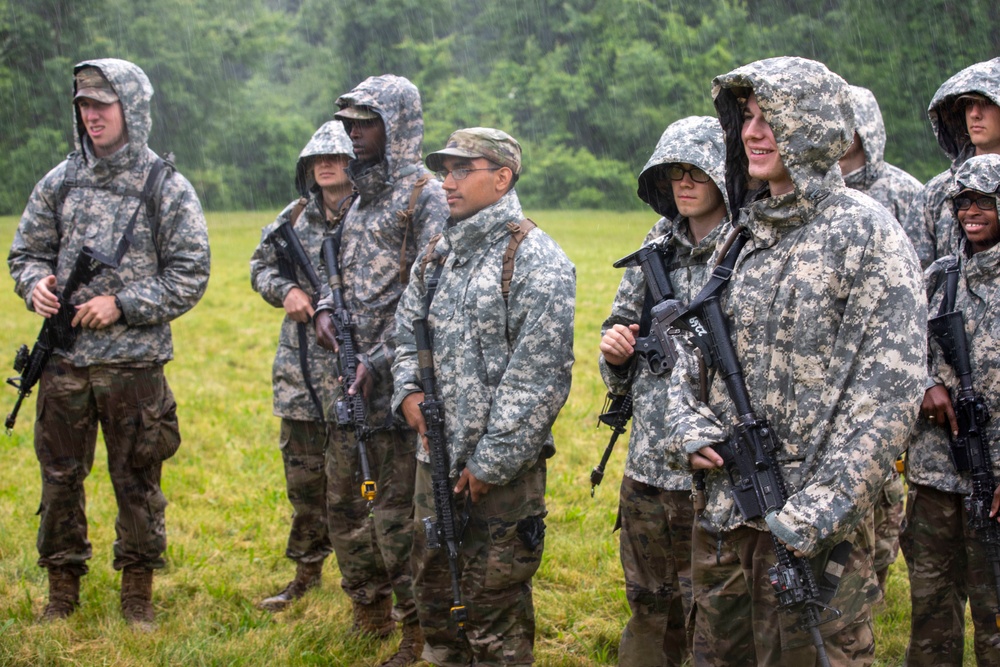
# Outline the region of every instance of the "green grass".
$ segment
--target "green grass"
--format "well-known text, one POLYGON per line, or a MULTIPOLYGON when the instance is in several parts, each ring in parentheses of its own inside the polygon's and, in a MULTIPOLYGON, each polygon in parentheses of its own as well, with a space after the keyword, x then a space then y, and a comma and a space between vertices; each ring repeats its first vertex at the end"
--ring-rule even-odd
MULTIPOLYGON (((184 442, 179 453, 164 466, 164 490, 171 503, 167 511, 169 567, 155 578, 154 593, 159 629, 149 635, 131 632, 118 612, 118 575, 110 566, 115 506, 102 443, 87 485, 90 537, 96 553, 82 587, 82 607, 66 622, 43 626, 35 623, 47 596, 45 573, 35 565, 39 473, 31 442, 34 396, 26 402, 13 436, 0 438, 0 665, 376 665, 394 652, 396 642, 360 642, 348 635, 349 605, 331 561, 323 586, 280 615, 258 611, 253 603, 283 586, 294 570, 283 554, 290 518, 277 443, 278 419, 271 415, 270 370, 281 316, 250 290, 248 259, 273 212, 209 215, 214 268, 208 291, 201 304, 174 324, 176 360, 167 366, 167 374, 177 398, 184 442)), ((595 427, 604 394, 596 363, 600 325, 608 311, 621 274, 610 263, 637 247, 655 219, 647 213, 535 212, 531 216, 559 242, 577 266, 578 285, 573 389, 555 428, 558 453, 551 462, 548 491, 549 523, 545 556, 535 581, 538 665, 568 667, 615 664, 618 637, 628 615, 613 525, 623 458, 624 438, 594 499, 590 498, 589 471, 597 463, 609 433, 595 427)), ((891 570, 887 603, 877 618, 878 665, 900 665, 909 629, 908 587, 902 559, 891 570)), ((40 322, 14 294, 6 270, 0 276, 0 308, 7 318, 0 330, 0 361, 5 368, 17 345, 34 341, 40 322)), ((0 247, 9 248, 17 219, 0 217, 0 247)), ((15 392, 9 387, 0 396, 3 415, 13 404, 15 392)), ((966 664, 974 664, 967 646, 966 664)))

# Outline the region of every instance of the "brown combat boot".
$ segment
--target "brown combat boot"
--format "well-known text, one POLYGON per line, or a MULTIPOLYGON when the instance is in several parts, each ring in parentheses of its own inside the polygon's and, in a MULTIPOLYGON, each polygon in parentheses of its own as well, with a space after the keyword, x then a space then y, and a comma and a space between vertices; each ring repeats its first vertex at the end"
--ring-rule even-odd
POLYGON ((388 596, 370 604, 362 604, 352 599, 353 624, 350 632, 357 634, 364 633, 383 639, 394 633, 396 624, 392 617, 392 597, 388 596))
POLYGON ((309 590, 319 586, 321 582, 323 561, 311 563, 298 562, 295 577, 284 589, 275 595, 267 598, 258 603, 258 608, 273 612, 281 611, 303 596, 309 590))
POLYGON ((152 589, 153 571, 141 567, 133 566, 124 568, 122 575, 121 594, 121 608, 123 616, 129 625, 144 631, 152 631, 155 627, 154 610, 152 604, 152 589))
POLYGON ((380 667, 404 667, 414 664, 420 659, 423 649, 424 640, 422 632, 418 622, 415 620, 402 626, 402 638, 397 652, 389 659, 381 664, 380 667))
POLYGON ((70 569, 63 567, 53 567, 48 569, 49 593, 49 598, 40 620, 44 623, 68 618, 75 610, 79 603, 80 576, 70 569))

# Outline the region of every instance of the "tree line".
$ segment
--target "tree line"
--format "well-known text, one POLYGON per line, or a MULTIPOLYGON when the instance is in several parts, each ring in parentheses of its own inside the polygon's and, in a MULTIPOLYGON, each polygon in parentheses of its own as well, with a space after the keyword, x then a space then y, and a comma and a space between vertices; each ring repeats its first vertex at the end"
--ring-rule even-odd
POLYGON ((1000 54, 1000 3, 983 0, 899 0, 889 3, 853 0, 515 0, 502 3, 470 0, 135 0, 0 0, 0 214, 19 214, 35 182, 72 149, 71 68, 78 60, 117 56, 140 64, 154 83, 152 148, 175 153, 178 167, 193 182, 208 210, 242 210, 279 207, 294 197, 294 164, 315 128, 332 117, 336 97, 370 75, 390 72, 410 78, 421 90, 425 121, 425 153, 441 145, 455 128, 474 125, 498 126, 519 139, 524 149, 525 174, 517 189, 528 208, 639 208, 634 182, 665 126, 691 114, 713 115, 711 78, 752 60, 779 55, 797 55, 821 60, 852 83, 872 89, 881 106, 888 133, 887 159, 925 180, 948 165, 926 120, 926 107, 939 84, 959 69, 1000 54))

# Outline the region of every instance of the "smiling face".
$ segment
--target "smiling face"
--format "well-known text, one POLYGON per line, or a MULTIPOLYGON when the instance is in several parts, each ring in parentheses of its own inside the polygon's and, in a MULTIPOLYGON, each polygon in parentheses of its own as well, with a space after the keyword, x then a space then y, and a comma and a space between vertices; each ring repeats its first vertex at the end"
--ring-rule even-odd
POLYGON ((749 176, 769 183, 772 197, 792 191, 794 186, 777 150, 777 145, 771 127, 767 122, 757 102, 755 94, 751 93, 744 109, 741 136, 748 162, 749 176))
POLYGON ((76 102, 80 118, 91 141, 96 156, 102 158, 112 154, 124 146, 127 142, 127 133, 122 108, 120 101, 107 104, 85 97, 79 97, 76 102))
POLYGON ((967 189, 958 194, 954 199, 957 209, 957 216, 967 239, 971 255, 991 248, 1000 242, 1000 227, 996 205, 997 201, 995 194, 986 194, 967 189), (968 209, 961 207, 969 203, 968 209))

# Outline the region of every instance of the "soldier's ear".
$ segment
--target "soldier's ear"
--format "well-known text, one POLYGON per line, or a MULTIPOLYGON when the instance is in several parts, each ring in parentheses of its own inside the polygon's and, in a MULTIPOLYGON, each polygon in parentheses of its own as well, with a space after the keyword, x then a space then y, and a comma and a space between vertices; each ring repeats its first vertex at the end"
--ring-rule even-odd
POLYGON ((512 184, 513 172, 509 167, 503 166, 495 172, 496 176, 495 184, 498 192, 505 193, 509 190, 512 184))

